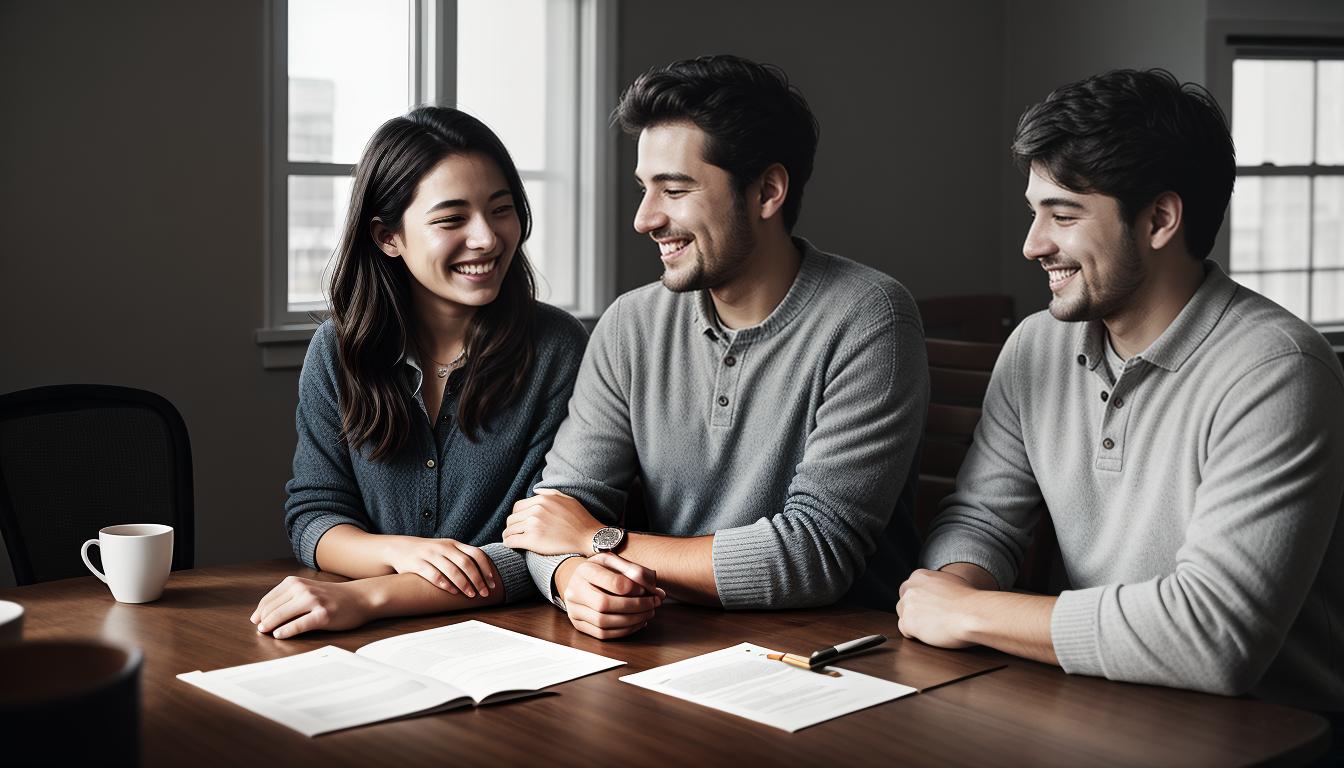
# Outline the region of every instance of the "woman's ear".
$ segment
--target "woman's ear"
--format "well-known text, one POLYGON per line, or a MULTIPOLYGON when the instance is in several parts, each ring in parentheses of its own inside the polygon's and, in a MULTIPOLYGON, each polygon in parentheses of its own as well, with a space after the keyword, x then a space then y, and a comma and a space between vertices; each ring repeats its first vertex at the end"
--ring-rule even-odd
POLYGON ((371 221, 370 228, 371 235, 379 249, 389 258, 401 258, 401 243, 397 233, 389 228, 379 218, 375 218, 371 221))

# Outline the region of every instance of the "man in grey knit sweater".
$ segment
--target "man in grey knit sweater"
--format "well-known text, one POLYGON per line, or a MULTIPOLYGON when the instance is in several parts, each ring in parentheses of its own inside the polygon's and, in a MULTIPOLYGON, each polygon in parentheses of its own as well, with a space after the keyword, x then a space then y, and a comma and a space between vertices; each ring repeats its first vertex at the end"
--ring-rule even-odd
POLYGON ((907 290, 888 276, 790 237, 812 165, 818 130, 806 103, 780 71, 729 55, 680 62, 641 76, 624 94, 616 115, 627 132, 639 135, 636 177, 645 194, 633 225, 656 241, 665 270, 660 282, 623 295, 609 308, 593 332, 566 419, 547 458, 537 496, 514 505, 503 543, 530 551, 528 563, 539 589, 566 609, 574 626, 599 638, 619 637, 643 628, 664 596, 727 608, 807 607, 846 598, 891 609, 899 585, 912 569, 918 546, 911 520, 916 455, 927 407, 927 368, 918 312, 907 290), (634 476, 641 477, 648 533, 616 529, 634 476))
POLYGON ((979 643, 1084 674, 1226 694, 1250 694, 1328 712, 1344 711, 1344 527, 1337 524, 1344 485, 1344 374, 1328 343, 1314 329, 1206 261, 1228 202, 1236 166, 1225 120, 1208 93, 1158 71, 1116 71, 1064 87, 1024 114, 1012 149, 1029 176, 1025 197, 1034 218, 1022 250, 1044 269, 1053 295, 1048 312, 1031 316, 1012 334, 996 366, 973 447, 927 538, 919 570, 902 587, 898 611, 902 633, 947 648, 979 643), (1012 585, 1042 508, 1053 521, 1071 588, 1055 598, 995 591, 1012 585))

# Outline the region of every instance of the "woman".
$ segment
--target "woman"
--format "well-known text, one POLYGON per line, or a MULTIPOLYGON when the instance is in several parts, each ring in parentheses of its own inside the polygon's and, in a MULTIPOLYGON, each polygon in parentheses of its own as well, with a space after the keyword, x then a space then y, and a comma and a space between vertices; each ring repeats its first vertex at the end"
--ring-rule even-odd
POLYGON ((314 335, 300 378, 294 477, 287 485, 286 524, 296 556, 305 565, 356 579, 342 584, 289 577, 262 599, 251 618, 259 631, 282 639, 317 628, 350 629, 374 618, 475 607, 520 599, 533 591, 523 556, 497 542, 513 503, 529 495, 566 408, 586 337, 581 325, 563 311, 536 302, 533 274, 521 247, 530 233, 530 213, 520 175, 500 140, 481 121, 451 108, 423 107, 383 124, 371 139, 357 168, 352 197, 330 287, 332 315, 314 335))

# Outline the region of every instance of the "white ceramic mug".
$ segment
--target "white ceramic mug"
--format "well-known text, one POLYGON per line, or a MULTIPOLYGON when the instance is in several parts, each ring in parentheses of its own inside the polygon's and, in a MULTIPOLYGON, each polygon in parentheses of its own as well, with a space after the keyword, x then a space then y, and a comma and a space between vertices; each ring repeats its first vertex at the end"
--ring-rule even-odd
POLYGON ((22 630, 25 610, 22 605, 10 601, 0 600, 0 646, 18 643, 22 638, 22 630))
POLYGON ((124 603, 144 603, 159 599, 170 573, 173 553, 173 527, 159 524, 130 524, 105 527, 99 531, 99 538, 86 541, 81 548, 82 561, 96 577, 108 584, 115 599, 124 603), (89 546, 99 545, 105 573, 92 566, 88 554, 89 546))

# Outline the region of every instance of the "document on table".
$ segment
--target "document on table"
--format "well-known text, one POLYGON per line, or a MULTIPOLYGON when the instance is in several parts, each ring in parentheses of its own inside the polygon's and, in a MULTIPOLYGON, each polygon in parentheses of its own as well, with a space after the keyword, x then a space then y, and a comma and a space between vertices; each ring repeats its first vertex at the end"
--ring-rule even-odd
POLYGON ((823 671, 810 671, 766 658, 765 654, 775 652, 749 643, 743 644, 622 677, 622 681, 736 715, 791 732, 916 692, 914 688, 835 667, 825 667, 823 671), (823 672, 836 672, 839 676, 831 676, 823 672))
POLYGON ((625 663, 472 620, 443 627, 389 638, 368 644, 354 653, 331 646, 293 656, 207 672, 197 671, 178 675, 179 679, 311 737, 323 733, 401 717, 528 696, 551 686, 625 663))

